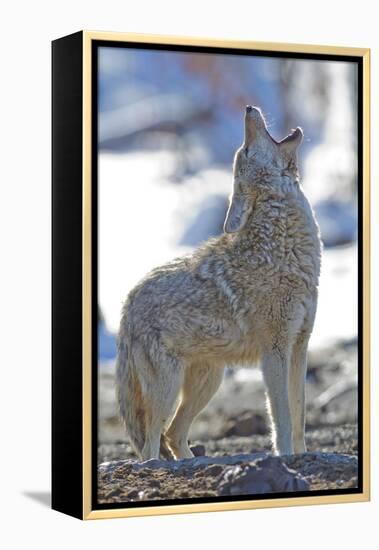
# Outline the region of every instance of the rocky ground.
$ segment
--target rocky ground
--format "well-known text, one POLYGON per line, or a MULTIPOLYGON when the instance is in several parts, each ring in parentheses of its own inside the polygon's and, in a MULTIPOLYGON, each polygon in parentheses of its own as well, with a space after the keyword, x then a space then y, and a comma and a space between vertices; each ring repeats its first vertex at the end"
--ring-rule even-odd
POLYGON ((307 381, 307 454, 288 457, 270 457, 271 443, 264 401, 264 388, 259 369, 246 369, 228 370, 221 388, 194 424, 190 437, 196 459, 177 461, 150 461, 138 463, 117 416, 114 397, 114 364, 108 363, 100 366, 100 386, 98 470, 98 495, 100 503, 114 503, 144 500, 194 498, 227 495, 234 495, 349 488, 357 487, 358 464, 357 459, 357 427, 356 342, 345 342, 310 354, 307 381))
POLYGON ((269 457, 270 439, 267 435, 248 437, 233 436, 207 442, 194 442, 192 449, 198 456, 194 459, 176 461, 154 460, 138 463, 128 444, 102 444, 99 449, 100 461, 98 480, 99 491, 98 495, 100 503, 110 503, 145 500, 192 498, 213 496, 255 494, 274 492, 303 491, 357 487, 358 464, 357 459, 357 426, 346 425, 335 427, 326 427, 309 432, 307 436, 308 453, 285 457, 269 457))

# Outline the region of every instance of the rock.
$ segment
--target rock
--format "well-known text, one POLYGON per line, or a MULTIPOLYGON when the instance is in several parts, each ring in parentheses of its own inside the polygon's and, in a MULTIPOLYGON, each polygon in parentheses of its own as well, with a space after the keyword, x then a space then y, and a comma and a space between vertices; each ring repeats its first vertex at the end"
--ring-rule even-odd
POLYGON ((267 433, 266 418, 261 414, 247 411, 236 417, 229 418, 226 424, 224 433, 223 433, 222 437, 239 436, 262 435, 267 433))
POLYGON ((209 476, 218 476, 222 473, 224 469, 222 465, 218 464, 214 464, 207 467, 204 473, 209 476))
POLYGON ((308 491, 310 487, 306 479, 296 472, 288 468, 280 457, 268 457, 252 463, 234 466, 226 469, 222 477, 219 487, 220 495, 267 494, 265 493, 279 492, 308 491))
POLYGON ((205 456, 206 453, 205 446, 201 444, 195 444, 197 445, 190 446, 190 450, 191 450, 195 457, 201 456, 205 456))

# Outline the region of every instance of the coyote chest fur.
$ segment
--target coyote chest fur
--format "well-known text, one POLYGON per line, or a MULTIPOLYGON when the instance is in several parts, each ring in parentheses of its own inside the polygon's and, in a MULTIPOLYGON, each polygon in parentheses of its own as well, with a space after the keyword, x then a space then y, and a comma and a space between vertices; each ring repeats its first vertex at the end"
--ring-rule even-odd
POLYGON ((318 227, 311 208, 299 184, 296 151, 302 139, 302 132, 299 127, 279 143, 269 135, 261 110, 248 106, 245 112, 245 141, 235 155, 233 190, 222 236, 208 241, 193 253, 154 270, 131 291, 124 305, 119 334, 117 368, 117 391, 121 414, 133 446, 142 459, 157 458, 161 455, 170 458, 192 457, 187 440, 192 421, 206 405, 221 383, 225 366, 260 362, 266 386, 268 407, 271 420, 274 453, 283 454, 305 451, 304 434, 304 392, 308 341, 312 331, 316 310, 321 248, 318 227))

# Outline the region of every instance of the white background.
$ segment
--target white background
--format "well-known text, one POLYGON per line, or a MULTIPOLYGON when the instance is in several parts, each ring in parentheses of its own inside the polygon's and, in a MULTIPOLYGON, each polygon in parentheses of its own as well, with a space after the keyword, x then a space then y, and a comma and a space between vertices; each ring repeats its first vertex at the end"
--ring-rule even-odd
MULTIPOLYGON (((86 546, 96 548, 126 547, 131 548, 265 548, 269 547, 320 549, 337 547, 346 550, 362 546, 373 547, 378 537, 378 470, 379 452, 376 431, 378 424, 378 338, 373 336, 372 363, 372 482, 373 494, 371 503, 317 506, 310 507, 83 522, 52 511, 41 501, 46 501, 50 480, 50 108, 50 40, 83 29, 203 36, 236 39, 372 47, 372 210, 372 249, 378 251, 378 172, 376 154, 378 150, 378 30, 374 12, 375 2, 364 0, 357 2, 321 0, 250 1, 234 0, 224 2, 159 0, 142 2, 106 0, 50 2, 38 0, 3 3, 1 16, 0 113, 0 224, 1 251, 0 278, 1 391, 0 474, 1 538, 5 548, 78 548, 86 546)), ((377 289, 375 285, 372 294, 373 335, 378 334, 377 289)), ((373 256, 373 281, 378 279, 378 253, 373 256)))

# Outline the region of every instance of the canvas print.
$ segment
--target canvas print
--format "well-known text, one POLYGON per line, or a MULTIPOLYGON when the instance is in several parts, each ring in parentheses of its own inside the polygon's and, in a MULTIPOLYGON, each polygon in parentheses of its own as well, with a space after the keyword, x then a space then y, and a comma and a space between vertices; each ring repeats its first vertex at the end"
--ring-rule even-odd
POLYGON ((341 58, 183 48, 115 44, 98 46, 95 58, 96 78, 97 332, 94 485, 97 505, 111 507, 341 493, 361 490, 361 452, 359 283, 360 167, 358 63, 341 58))

